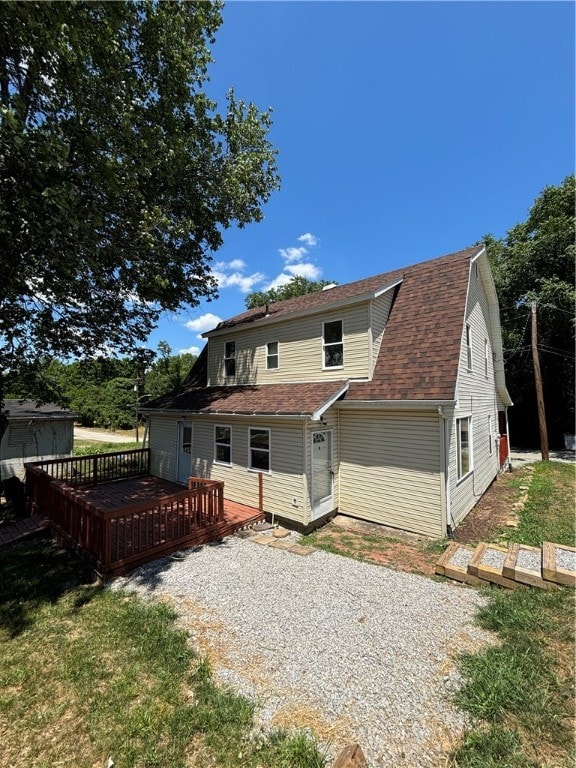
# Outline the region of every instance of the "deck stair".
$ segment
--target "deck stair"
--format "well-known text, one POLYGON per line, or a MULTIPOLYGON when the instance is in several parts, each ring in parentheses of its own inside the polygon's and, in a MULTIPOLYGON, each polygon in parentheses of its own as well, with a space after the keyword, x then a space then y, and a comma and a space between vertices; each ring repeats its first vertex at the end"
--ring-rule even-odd
POLYGON ((559 585, 576 586, 576 548, 544 541, 543 547, 532 547, 511 542, 508 547, 482 542, 475 547, 452 541, 437 562, 435 572, 447 578, 477 586, 490 583, 512 589, 526 585, 551 590, 556 589, 559 585))

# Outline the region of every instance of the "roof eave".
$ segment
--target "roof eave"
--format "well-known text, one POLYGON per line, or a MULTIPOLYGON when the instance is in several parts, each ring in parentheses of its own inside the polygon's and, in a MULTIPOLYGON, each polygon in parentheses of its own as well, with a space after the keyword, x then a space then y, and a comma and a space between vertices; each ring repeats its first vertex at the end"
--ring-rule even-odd
POLYGON ((310 316, 336 310, 371 300, 380 296, 400 284, 404 278, 402 278, 385 285, 381 288, 360 294, 313 307, 296 310, 278 315, 270 314, 254 320, 247 319, 232 325, 214 329, 203 333, 202 338, 210 338, 225 335, 240 330, 244 330, 247 325, 251 327, 259 326, 264 324, 269 325, 301 317, 310 316))

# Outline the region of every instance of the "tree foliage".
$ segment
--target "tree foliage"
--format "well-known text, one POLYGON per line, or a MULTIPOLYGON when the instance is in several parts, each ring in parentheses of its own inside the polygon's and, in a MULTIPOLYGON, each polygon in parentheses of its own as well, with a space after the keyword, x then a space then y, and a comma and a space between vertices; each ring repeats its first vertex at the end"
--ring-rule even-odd
POLYGON ((326 285, 335 284, 330 281, 313 281, 301 276, 295 276, 286 284, 276 288, 272 288, 267 291, 262 291, 250 293, 245 297, 245 302, 247 309, 251 309, 269 304, 322 290, 326 285))
POLYGON ((78 420, 85 426, 95 426, 110 429, 126 429, 134 426, 137 402, 142 408, 150 398, 159 396, 180 387, 196 359, 192 354, 173 355, 170 347, 165 341, 158 344, 160 355, 152 364, 145 368, 132 358, 102 357, 65 363, 56 359, 42 358, 33 370, 22 375, 9 377, 8 397, 16 399, 34 397, 38 391, 43 391, 43 399, 57 401, 78 415, 78 420), (138 381, 138 390, 134 389, 138 381))
POLYGON ((485 238, 499 296, 508 387, 516 405, 511 411, 512 439, 518 442, 537 444, 537 425, 535 391, 530 342, 530 302, 537 301, 539 354, 542 370, 544 394, 551 442, 561 448, 563 432, 574 432, 574 362, 575 340, 574 310, 575 304, 575 179, 572 174, 559 185, 546 187, 531 207, 527 220, 511 228, 503 239, 497 241, 489 235, 485 238))
POLYGON ((273 148, 267 137, 271 122, 270 113, 237 99, 231 90, 223 113, 204 91, 211 59, 209 47, 221 22, 221 3, 138 0, 131 2, 4 2, 0 6, 0 370, 33 368, 39 355, 83 357, 100 352, 127 354, 145 340, 162 312, 197 305, 200 298, 215 296, 216 284, 209 270, 210 254, 222 246, 224 229, 262 219, 262 206, 279 183, 273 148))

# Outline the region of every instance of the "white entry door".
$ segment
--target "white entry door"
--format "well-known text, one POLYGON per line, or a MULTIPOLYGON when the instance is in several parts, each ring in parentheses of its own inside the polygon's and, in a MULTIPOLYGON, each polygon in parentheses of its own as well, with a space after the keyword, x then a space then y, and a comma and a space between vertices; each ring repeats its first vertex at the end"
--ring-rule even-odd
POLYGON ((189 422, 178 422, 178 459, 177 480, 179 483, 186 484, 191 472, 192 446, 192 424, 189 422))
POLYGON ((311 436, 312 444, 312 519, 316 519, 329 512, 333 509, 333 483, 332 460, 332 434, 330 430, 313 432, 311 436))

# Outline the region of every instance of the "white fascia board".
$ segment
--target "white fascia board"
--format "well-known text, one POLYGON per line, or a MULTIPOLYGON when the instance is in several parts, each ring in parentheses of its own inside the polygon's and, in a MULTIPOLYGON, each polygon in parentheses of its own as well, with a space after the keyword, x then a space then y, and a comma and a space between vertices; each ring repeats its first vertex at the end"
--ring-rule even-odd
POLYGON ((269 325, 278 323, 302 317, 310 316, 340 309, 374 299, 402 283, 402 278, 376 291, 368 292, 311 308, 298 310, 277 316, 273 314, 267 315, 257 320, 250 322, 242 322, 234 326, 208 331, 201 334, 202 338, 211 338, 217 336, 226 335, 251 328, 260 326, 264 324, 269 325))
POLYGON ((319 421, 324 413, 345 393, 348 391, 349 386, 349 382, 347 382, 319 408, 314 412, 311 417, 312 421, 319 421))
POLYGON ((494 370, 496 383, 496 387, 503 403, 508 406, 514 405, 505 383, 505 374, 502 338, 498 297, 486 249, 484 246, 481 250, 471 261, 474 262, 481 257, 485 257, 478 264, 484 286, 486 291, 490 312, 490 328, 494 342, 494 350, 496 354, 496 358, 494 362, 494 370))

